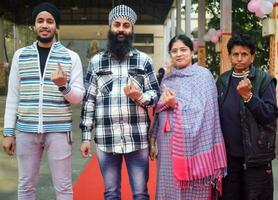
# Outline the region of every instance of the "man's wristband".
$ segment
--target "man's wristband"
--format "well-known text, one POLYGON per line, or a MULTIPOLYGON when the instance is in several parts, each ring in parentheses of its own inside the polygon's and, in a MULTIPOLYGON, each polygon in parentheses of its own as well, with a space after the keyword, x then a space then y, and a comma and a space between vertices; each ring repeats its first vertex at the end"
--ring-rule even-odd
POLYGON ((250 101, 253 96, 253 93, 251 91, 250 97, 246 100, 244 100, 244 104, 245 103, 251 102, 250 101))
POLYGON ((4 138, 9 137, 14 137, 15 138, 17 136, 13 135, 3 135, 4 138))
POLYGON ((82 143, 91 143, 91 141, 89 140, 82 140, 82 143))

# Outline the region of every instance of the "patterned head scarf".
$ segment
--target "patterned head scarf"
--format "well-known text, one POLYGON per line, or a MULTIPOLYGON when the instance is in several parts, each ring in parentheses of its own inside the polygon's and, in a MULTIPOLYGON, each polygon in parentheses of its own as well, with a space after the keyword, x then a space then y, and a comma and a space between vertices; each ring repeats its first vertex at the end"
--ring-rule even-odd
POLYGON ((124 18, 130 21, 132 24, 133 26, 136 23, 137 17, 136 13, 129 7, 125 5, 118 5, 111 10, 109 14, 109 25, 111 25, 113 21, 120 18, 124 18))

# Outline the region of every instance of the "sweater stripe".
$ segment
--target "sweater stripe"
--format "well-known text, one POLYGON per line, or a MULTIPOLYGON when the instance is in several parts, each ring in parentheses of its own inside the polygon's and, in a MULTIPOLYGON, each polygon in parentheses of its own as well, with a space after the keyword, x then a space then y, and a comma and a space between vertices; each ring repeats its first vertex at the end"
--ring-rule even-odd
POLYGON ((63 132, 70 131, 72 126, 71 123, 72 111, 69 103, 64 98, 63 94, 59 91, 57 86, 51 81, 51 73, 56 70, 58 62, 62 65, 63 70, 67 73, 69 79, 72 65, 72 61, 67 49, 58 42, 54 44, 50 51, 49 57, 46 63, 45 70, 43 77, 41 79, 39 59, 36 44, 34 44, 24 49, 19 57, 18 63, 20 82, 20 98, 17 113, 18 119, 16 125, 16 129, 23 132, 37 133, 41 129, 43 133, 54 132, 63 132), (39 120, 42 120, 42 130, 39 126, 39 120))

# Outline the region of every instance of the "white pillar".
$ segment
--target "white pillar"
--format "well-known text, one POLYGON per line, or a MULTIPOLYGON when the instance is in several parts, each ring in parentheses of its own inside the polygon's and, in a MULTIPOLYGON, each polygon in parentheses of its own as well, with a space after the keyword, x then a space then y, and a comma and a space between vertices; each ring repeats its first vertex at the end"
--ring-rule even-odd
POLYGON ((176 0, 176 34, 181 34, 181 0, 176 0))
POLYGON ((192 1, 190 0, 185 0, 185 34, 189 37, 191 37, 191 7, 192 1))
POLYGON ((171 18, 171 31, 170 38, 174 37, 176 34, 176 25, 175 21, 176 17, 176 9, 172 8, 170 12, 171 12, 171 16, 170 14, 171 18))
POLYGON ((167 18, 164 25, 164 49, 163 53, 164 51, 164 55, 163 57, 165 62, 168 58, 168 44, 171 38, 171 19, 169 18, 167 18))

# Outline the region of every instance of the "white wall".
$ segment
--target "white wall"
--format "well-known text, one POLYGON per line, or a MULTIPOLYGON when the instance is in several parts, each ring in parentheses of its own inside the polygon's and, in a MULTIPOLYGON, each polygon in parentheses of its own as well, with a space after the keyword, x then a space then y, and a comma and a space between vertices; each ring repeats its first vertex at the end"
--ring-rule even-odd
MULTIPOLYGON (((109 26, 107 25, 61 25, 60 28, 59 34, 60 40, 103 40, 107 38, 107 35, 109 26)), ((135 33, 153 34, 154 36, 154 44, 153 42, 154 49, 154 53, 149 56, 152 57, 154 66, 156 72, 163 65, 164 61, 164 32, 163 25, 135 25, 134 32, 135 33)), ((150 45, 152 44, 147 44, 150 45)))

